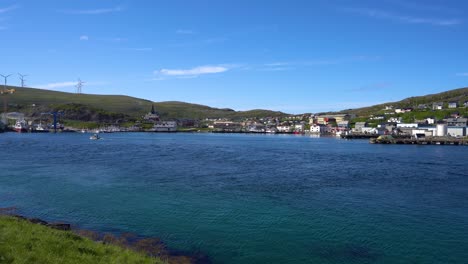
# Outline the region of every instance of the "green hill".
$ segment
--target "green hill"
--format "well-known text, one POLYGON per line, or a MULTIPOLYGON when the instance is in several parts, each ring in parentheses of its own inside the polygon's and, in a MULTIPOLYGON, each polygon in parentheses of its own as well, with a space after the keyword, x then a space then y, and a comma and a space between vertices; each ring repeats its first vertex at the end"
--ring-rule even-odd
POLYGON ((118 95, 108 95, 78 94, 46 90, 42 89, 13 87, 6 87, 9 89, 16 89, 15 93, 1 96, 7 96, 8 100, 8 111, 19 111, 34 116, 40 113, 56 109, 60 110, 74 108, 79 108, 78 114, 88 114, 93 118, 97 115, 104 116, 104 119, 116 117, 122 118, 122 116, 132 118, 139 118, 150 110, 153 104, 163 119, 194 119, 217 118, 224 118, 239 119, 253 117, 266 117, 287 116, 285 113, 266 110, 236 111, 229 109, 224 109, 214 108, 202 105, 174 101, 162 102, 154 102, 147 100, 128 96, 118 95))
POLYGON ((355 114, 362 117, 372 115, 381 114, 383 109, 387 106, 393 106, 393 108, 412 108, 417 109, 419 105, 426 105, 430 110, 432 107, 432 103, 437 103, 439 102, 444 103, 444 108, 448 108, 447 107, 448 102, 458 102, 459 105, 463 105, 464 102, 468 101, 468 88, 461 88, 447 91, 435 94, 431 94, 422 96, 411 97, 395 102, 390 102, 367 107, 352 109, 348 109, 339 112, 342 113, 346 113, 355 114))

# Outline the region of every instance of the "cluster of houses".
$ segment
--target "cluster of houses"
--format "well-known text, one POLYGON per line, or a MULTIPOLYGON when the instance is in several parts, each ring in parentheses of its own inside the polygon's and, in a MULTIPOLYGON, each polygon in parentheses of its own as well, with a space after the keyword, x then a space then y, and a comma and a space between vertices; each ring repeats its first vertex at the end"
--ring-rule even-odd
POLYGON ((388 120, 389 122, 380 124, 376 127, 369 127, 367 122, 356 122, 355 127, 348 131, 347 133, 358 133, 371 134, 386 135, 390 134, 403 135, 419 138, 433 136, 440 136, 463 137, 468 136, 468 118, 459 117, 455 118, 448 118, 437 121, 431 117, 418 122, 411 123, 393 122, 395 120, 388 120))
MULTIPOLYGON (((260 120, 246 120, 242 122, 236 122, 228 120, 212 120, 209 126, 213 131, 218 132, 271 133, 307 133, 325 135, 360 134, 383 135, 394 134, 405 136, 417 137, 436 136, 441 136, 464 137, 468 135, 468 118, 461 116, 457 113, 452 114, 451 117, 439 120, 432 118, 427 118, 409 123, 403 122, 403 118, 395 114, 405 113, 413 111, 413 108, 398 108, 394 109, 391 105, 383 109, 387 111, 392 110, 388 115, 380 115, 368 117, 372 123, 364 122, 353 122, 357 115, 352 114, 338 114, 299 116, 293 116, 288 118, 288 120, 275 118, 267 118, 260 120)), ((438 103, 433 104, 434 109, 438 109, 439 106, 447 106, 451 108, 455 106, 459 107, 458 103, 450 102, 448 104, 438 103)))
MULTIPOLYGON (((234 121, 226 119, 207 119, 200 121, 189 120, 163 121, 153 107, 144 117, 145 122, 153 124, 151 131, 160 132, 170 132, 177 131, 178 126, 185 127, 204 127, 214 132, 237 133, 288 133, 303 134, 307 133, 325 135, 360 134, 369 134, 382 135, 395 134, 415 137, 440 136, 465 137, 468 133, 468 118, 461 116, 457 113, 452 114, 451 117, 440 120, 433 118, 427 118, 420 120, 415 120, 410 123, 405 123, 400 114, 413 111, 413 108, 395 108, 392 106, 386 106, 383 110, 387 112, 382 115, 370 116, 367 120, 372 123, 364 122, 353 122, 357 116, 353 114, 298 115, 279 118, 279 117, 256 118, 248 119, 241 121, 234 121)), ((431 108, 435 110, 446 108, 463 107, 456 102, 449 102, 447 103, 432 103, 431 108)), ((419 105, 417 110, 426 109, 430 105, 419 105)), ((468 101, 463 106, 468 106, 468 101)))

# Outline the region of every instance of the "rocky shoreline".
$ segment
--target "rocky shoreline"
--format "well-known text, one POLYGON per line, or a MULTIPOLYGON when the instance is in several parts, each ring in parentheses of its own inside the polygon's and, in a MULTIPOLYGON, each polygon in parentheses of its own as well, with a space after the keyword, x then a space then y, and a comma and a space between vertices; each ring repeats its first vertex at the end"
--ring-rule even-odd
POLYGON ((58 230, 72 232, 78 236, 85 237, 99 243, 115 245, 123 248, 132 250, 146 255, 152 257, 157 257, 168 261, 166 263, 189 264, 210 264, 212 263, 208 256, 198 252, 196 253, 190 253, 169 249, 159 238, 143 237, 129 233, 123 233, 119 235, 108 233, 102 233, 94 231, 75 228, 70 223, 58 222, 49 222, 42 219, 28 217, 16 213, 17 208, 13 207, 8 207, 6 208, 0 208, 0 215, 12 217, 26 221, 35 224, 41 225, 58 230))

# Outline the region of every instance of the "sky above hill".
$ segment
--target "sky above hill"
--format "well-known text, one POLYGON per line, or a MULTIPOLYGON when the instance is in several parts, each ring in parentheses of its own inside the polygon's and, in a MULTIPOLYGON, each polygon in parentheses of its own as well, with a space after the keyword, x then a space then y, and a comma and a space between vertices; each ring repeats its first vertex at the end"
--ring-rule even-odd
POLYGON ((27 86, 63 91, 74 92, 77 79, 85 81, 82 92, 100 94, 124 94, 157 101, 183 101, 239 110, 262 108, 294 113, 315 112, 353 108, 468 86, 468 1, 441 0, 302 0, 238 0, 234 1, 142 0, 84 0, 80 1, 64 0, 0 0, 0 74, 14 74, 8 80, 8 84, 19 85, 18 73, 27 74, 26 81, 27 86))

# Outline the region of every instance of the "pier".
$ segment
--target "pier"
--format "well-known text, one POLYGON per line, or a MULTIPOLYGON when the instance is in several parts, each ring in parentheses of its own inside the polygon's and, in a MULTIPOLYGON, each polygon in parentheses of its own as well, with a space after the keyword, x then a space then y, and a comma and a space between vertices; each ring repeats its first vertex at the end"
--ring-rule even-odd
POLYGON ((378 134, 374 134, 360 133, 354 133, 350 134, 341 134, 340 137, 344 139, 367 139, 378 138, 379 136, 378 134))
POLYGON ((414 138, 403 138, 383 137, 375 138, 370 139, 370 144, 404 144, 427 145, 461 145, 468 146, 468 139, 466 138, 441 137, 429 137, 420 139, 414 138))

